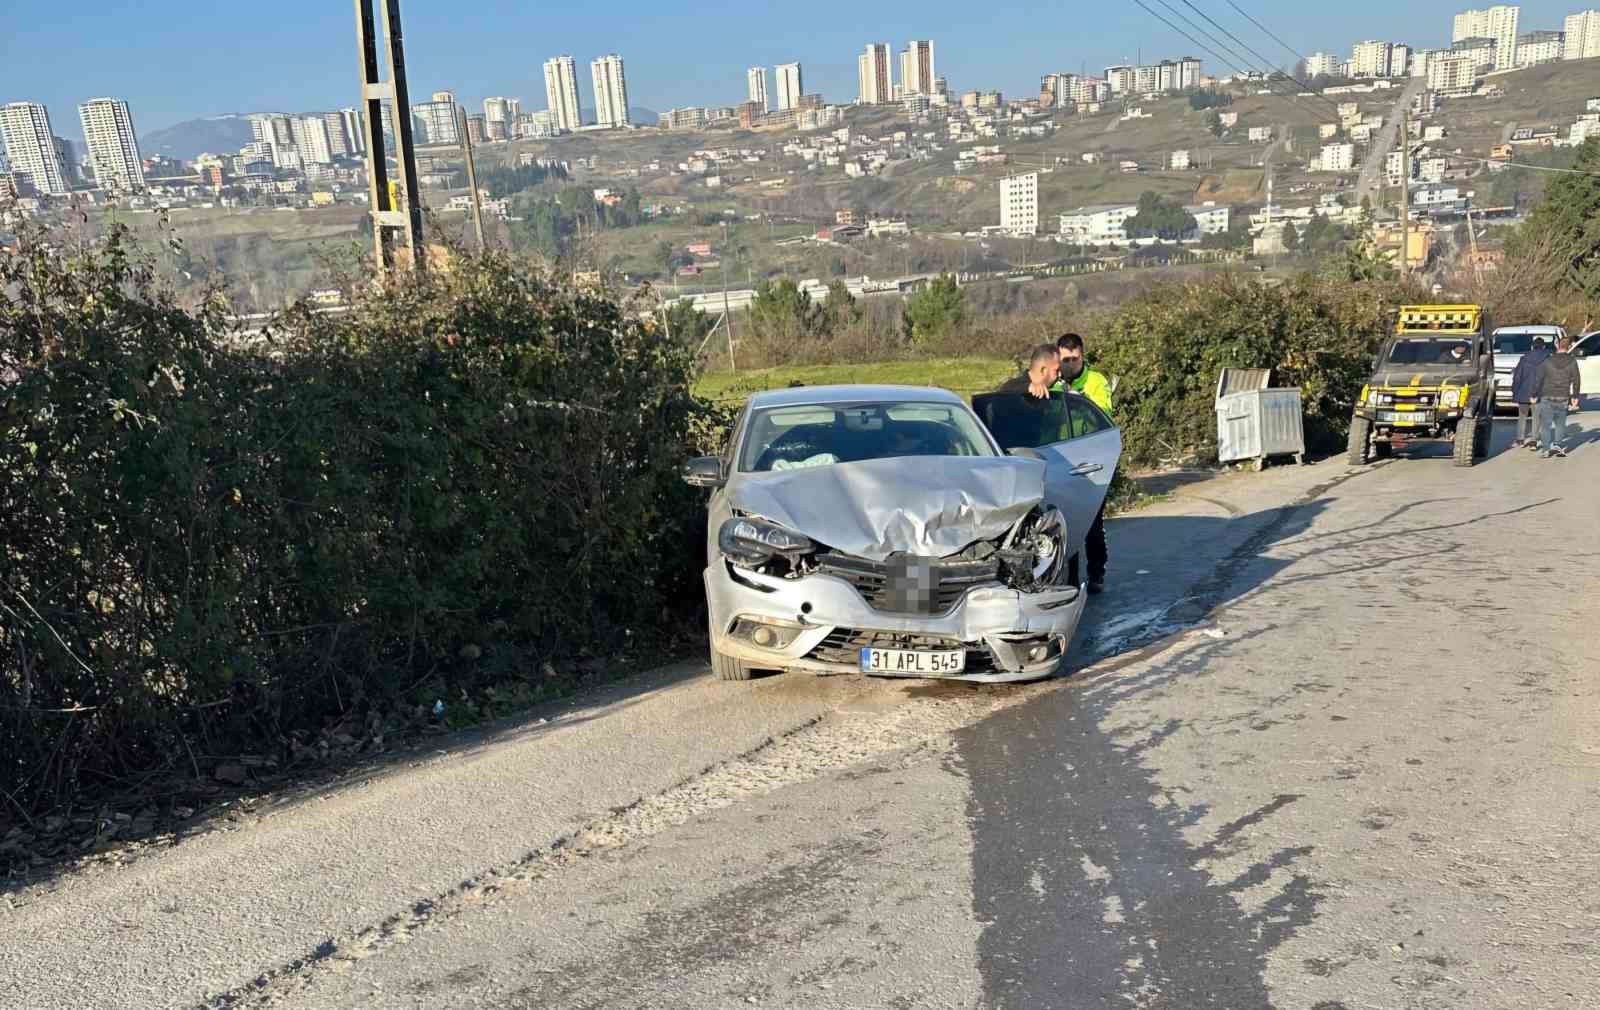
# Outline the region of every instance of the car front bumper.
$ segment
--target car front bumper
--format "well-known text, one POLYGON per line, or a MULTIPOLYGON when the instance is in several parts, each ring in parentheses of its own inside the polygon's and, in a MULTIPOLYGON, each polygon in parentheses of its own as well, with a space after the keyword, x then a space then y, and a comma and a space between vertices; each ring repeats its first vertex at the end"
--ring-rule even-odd
MULTIPOLYGON (((883 613, 871 607, 850 583, 832 576, 814 575, 799 579, 774 578, 739 569, 736 576, 721 559, 704 571, 713 649, 757 669, 807 670, 819 673, 860 673, 859 649, 866 646, 914 650, 963 650, 966 654, 966 672, 935 677, 975 683, 1007 683, 1041 679, 1057 672, 1087 603, 1084 587, 1066 587, 1031 595, 1000 586, 972 588, 948 613, 936 616, 883 613), (741 618, 778 622, 801 630, 786 647, 765 649, 731 633, 741 618), (1036 661, 1031 655, 1041 647, 1046 653, 1036 661)), ((873 676, 927 676, 875 672, 873 676)))

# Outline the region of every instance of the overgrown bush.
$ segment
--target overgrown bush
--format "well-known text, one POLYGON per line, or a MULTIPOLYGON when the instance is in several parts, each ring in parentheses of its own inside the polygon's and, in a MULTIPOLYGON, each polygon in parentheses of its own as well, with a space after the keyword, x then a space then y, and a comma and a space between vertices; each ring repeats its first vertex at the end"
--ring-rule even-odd
POLYGON ((1378 344, 1393 325, 1393 314, 1401 303, 1422 299, 1422 293, 1394 280, 1351 281, 1306 273, 1276 286, 1223 273, 1199 282, 1159 286, 1140 294, 1103 320, 1103 328, 1090 338, 1092 364, 1117 378, 1117 413, 1131 462, 1146 463, 1175 458, 1215 459, 1214 395, 1219 373, 1224 367, 1275 368, 1275 385, 1301 386, 1308 440, 1316 448, 1339 444, 1347 429, 1350 409, 1369 373, 1378 344))
POLYGON ((200 754, 270 753, 294 733, 395 703, 425 681, 435 690, 538 675, 541 663, 649 644, 676 602, 697 600, 695 496, 676 479, 677 465, 716 430, 688 395, 692 351, 615 301, 561 285, 529 265, 496 255, 462 259, 379 292, 354 290, 352 309, 339 317, 289 312, 261 348, 238 347, 216 303, 186 311, 161 291, 120 232, 99 248, 67 252, 32 244, 0 266, 0 788, 22 809, 42 808, 88 783, 118 779, 200 754))

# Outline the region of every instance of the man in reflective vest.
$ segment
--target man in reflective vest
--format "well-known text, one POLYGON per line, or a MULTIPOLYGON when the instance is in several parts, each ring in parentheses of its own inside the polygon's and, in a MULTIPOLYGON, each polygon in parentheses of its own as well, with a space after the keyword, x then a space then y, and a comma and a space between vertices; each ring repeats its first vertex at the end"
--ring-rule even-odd
MULTIPOLYGON (((1108 415, 1112 414, 1112 386, 1104 374, 1086 365, 1084 341, 1081 336, 1068 332, 1057 339, 1056 346, 1060 364, 1060 380, 1051 388, 1051 392, 1061 392, 1068 388, 1086 397, 1108 415)), ((1092 594, 1103 592, 1108 556, 1108 552, 1104 527, 1104 501, 1087 535, 1086 547, 1089 589, 1092 594)))

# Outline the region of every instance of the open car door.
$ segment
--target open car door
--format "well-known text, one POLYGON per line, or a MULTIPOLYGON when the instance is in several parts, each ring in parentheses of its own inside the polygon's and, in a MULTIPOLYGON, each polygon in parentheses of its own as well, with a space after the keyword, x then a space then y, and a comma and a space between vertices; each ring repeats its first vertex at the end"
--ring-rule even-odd
POLYGON ((1580 387, 1584 398, 1600 397, 1600 331, 1586 336, 1574 347, 1574 355, 1577 359, 1580 375, 1580 387))
POLYGON ((1056 394, 1043 401, 1025 394, 993 393, 974 396, 973 408, 1005 451, 1025 450, 1017 454, 1034 456, 1046 463, 1045 501, 1061 510, 1067 521, 1074 554, 1083 549, 1088 531, 1106 498, 1122 449, 1120 432, 1108 416, 1085 397, 1075 393, 1056 394))

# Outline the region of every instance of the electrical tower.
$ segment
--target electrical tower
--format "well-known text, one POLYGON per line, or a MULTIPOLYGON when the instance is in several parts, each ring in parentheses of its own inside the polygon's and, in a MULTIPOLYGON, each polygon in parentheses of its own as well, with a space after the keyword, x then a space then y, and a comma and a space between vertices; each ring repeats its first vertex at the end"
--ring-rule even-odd
POLYGON ((381 273, 395 267, 394 240, 402 233, 406 258, 419 269, 425 266, 422 242, 422 220, 409 98, 407 90, 399 0, 355 0, 357 34, 362 66, 362 101, 365 111, 366 153, 376 264, 381 273), (401 179, 390 182, 384 131, 384 103, 387 99, 392 109, 397 168, 401 179), (375 3, 381 3, 383 37, 388 53, 390 80, 384 82, 378 48, 375 3))

